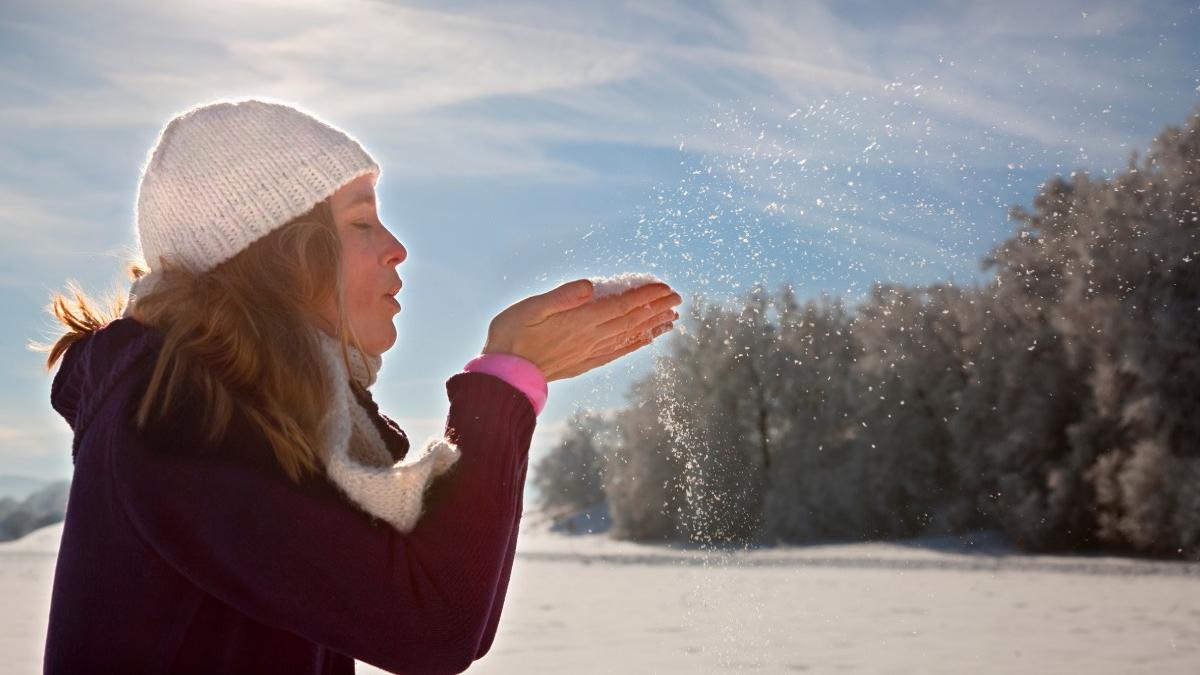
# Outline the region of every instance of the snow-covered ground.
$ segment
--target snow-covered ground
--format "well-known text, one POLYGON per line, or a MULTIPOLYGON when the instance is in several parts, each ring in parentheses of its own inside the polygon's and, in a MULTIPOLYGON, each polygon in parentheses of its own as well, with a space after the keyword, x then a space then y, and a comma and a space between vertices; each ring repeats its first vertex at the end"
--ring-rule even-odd
MULTIPOLYGON (((572 536, 551 533, 527 517, 497 639, 491 651, 469 672, 722 672, 738 670, 770 672, 951 673, 1200 673, 1200 565, 1110 558, 1016 555, 984 537, 976 547, 936 540, 902 543, 812 546, 725 554, 614 542, 600 535, 572 536)), ((0 546, 0 652, 5 655, 5 673, 39 673, 55 556, 62 526, 57 524, 0 546)), ((359 673, 383 672, 361 663, 359 673)))

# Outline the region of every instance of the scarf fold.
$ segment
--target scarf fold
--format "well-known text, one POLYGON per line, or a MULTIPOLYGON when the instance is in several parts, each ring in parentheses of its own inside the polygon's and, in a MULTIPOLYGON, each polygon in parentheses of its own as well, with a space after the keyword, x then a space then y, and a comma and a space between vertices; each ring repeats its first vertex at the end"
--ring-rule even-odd
POLYGON ((364 355, 352 346, 349 350, 350 368, 348 372, 342 357, 338 340, 314 328, 333 387, 330 405, 320 424, 324 441, 323 447, 326 475, 348 497, 363 510, 388 522, 401 532, 411 531, 422 513, 424 494, 431 481, 447 471, 460 457, 460 450, 444 436, 434 435, 418 448, 411 448, 402 461, 394 461, 378 429, 351 390, 351 378, 365 389, 375 382, 383 358, 364 355))
MULTIPOLYGON (((395 462, 378 428, 351 389, 353 382, 366 389, 375 383, 383 357, 365 355, 351 345, 348 350, 349 370, 342 356, 340 341, 313 327, 326 374, 332 386, 330 401, 319 427, 322 440, 320 451, 327 478, 360 509, 387 522, 399 531, 407 533, 413 529, 422 513, 425 492, 433 480, 450 469, 460 456, 460 450, 441 434, 432 436, 419 447, 411 447, 402 460, 395 462)), ((153 273, 134 281, 123 316, 129 317, 137 296, 146 294, 157 280, 153 273)))

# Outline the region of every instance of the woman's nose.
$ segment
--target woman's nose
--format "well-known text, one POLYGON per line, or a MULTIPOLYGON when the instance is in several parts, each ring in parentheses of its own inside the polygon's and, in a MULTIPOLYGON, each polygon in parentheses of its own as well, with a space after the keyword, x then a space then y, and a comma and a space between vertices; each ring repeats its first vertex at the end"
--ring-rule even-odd
POLYGON ((390 243, 385 252, 385 264, 391 266, 400 265, 407 257, 407 249, 393 236, 389 235, 390 243))

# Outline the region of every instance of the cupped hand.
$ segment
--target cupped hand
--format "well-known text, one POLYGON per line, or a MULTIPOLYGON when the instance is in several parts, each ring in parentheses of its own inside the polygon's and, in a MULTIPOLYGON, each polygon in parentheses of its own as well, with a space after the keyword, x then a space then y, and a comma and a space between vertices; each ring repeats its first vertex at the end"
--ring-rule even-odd
POLYGON ((683 299, 665 283, 653 283, 590 302, 594 289, 589 279, 580 279, 562 285, 546 293, 526 298, 508 307, 491 321, 483 353, 508 353, 527 359, 539 368, 548 382, 577 376, 645 346, 658 336, 670 330, 678 315, 672 308, 680 304, 683 299))

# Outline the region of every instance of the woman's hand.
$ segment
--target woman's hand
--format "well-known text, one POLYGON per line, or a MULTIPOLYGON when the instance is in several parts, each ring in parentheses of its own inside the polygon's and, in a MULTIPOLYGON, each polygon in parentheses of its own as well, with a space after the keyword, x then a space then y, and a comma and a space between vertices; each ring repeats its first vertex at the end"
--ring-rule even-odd
POLYGON ((680 304, 683 299, 666 284, 654 283, 589 303, 594 288, 588 279, 580 279, 562 285, 546 293, 530 297, 511 305, 492 320, 483 353, 508 353, 527 359, 539 368, 548 382, 577 376, 649 344, 653 338, 670 330, 678 315, 672 308, 680 304))

